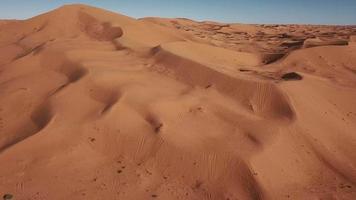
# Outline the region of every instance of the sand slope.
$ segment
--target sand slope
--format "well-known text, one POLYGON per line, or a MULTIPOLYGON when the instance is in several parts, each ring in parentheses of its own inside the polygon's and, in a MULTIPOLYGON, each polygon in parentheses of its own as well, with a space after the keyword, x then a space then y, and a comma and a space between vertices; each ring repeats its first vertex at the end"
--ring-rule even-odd
POLYGON ((214 199, 356 199, 356 109, 355 105, 356 93, 356 58, 354 41, 355 27, 260 25, 226 24, 211 22, 196 22, 186 19, 145 18, 139 20, 85 5, 69 5, 27 20, 0 22, 0 195, 11 194, 17 199, 214 199), (292 34, 281 34, 287 31, 292 34))

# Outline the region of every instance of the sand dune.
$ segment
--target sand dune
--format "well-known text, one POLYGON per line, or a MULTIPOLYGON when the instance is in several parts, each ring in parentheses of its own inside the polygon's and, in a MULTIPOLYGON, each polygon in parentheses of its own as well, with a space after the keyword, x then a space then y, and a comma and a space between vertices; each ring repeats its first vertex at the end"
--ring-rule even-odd
POLYGON ((308 39, 304 41, 303 47, 306 48, 321 46, 325 46, 340 45, 348 45, 348 41, 346 40, 335 39, 331 40, 323 40, 319 38, 315 38, 317 39, 308 39))
POLYGON ((262 25, 228 24, 212 22, 197 22, 187 19, 172 19, 152 18, 136 19, 85 5, 68 5, 30 19, 19 21, 0 21, 0 195, 13 195, 13 199, 222 199, 356 199, 356 106, 356 47, 355 42, 356 26, 262 25))

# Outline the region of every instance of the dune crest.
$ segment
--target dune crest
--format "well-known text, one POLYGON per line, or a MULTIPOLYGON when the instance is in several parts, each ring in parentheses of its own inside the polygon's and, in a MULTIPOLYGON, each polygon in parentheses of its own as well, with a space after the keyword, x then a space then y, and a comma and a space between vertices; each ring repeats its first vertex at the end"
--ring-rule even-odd
POLYGON ((67 5, 27 20, 0 21, 0 164, 0 196, 11 195, 15 199, 214 199, 354 199, 356 195, 356 106, 356 63, 355 26, 261 25, 229 24, 213 22, 197 22, 187 19, 172 19, 152 18, 136 19, 85 5, 67 5))

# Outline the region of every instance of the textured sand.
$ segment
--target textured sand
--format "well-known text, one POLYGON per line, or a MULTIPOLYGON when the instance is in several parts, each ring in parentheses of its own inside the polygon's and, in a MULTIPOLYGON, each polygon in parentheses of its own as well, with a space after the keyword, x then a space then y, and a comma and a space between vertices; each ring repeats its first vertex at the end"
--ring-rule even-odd
POLYGON ((226 200, 257 199, 356 199, 356 37, 356 26, 262 25, 226 24, 212 22, 197 22, 186 19, 167 19, 153 18, 135 19, 84 5, 69 5, 24 21, 0 21, 0 195, 12 194, 14 199, 62 200, 67 199, 162 199, 226 200))

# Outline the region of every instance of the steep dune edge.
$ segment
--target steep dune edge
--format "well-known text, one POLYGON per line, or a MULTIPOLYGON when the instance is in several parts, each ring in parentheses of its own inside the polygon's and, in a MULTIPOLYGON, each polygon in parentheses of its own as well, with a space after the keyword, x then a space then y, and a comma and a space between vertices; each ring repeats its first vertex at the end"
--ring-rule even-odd
MULTIPOLYGON (((298 72, 303 78, 299 81, 281 82, 279 86, 289 97, 292 103, 296 115, 298 119, 295 124, 296 127, 294 131, 288 130, 292 136, 297 131, 299 136, 293 136, 303 138, 300 147, 308 147, 307 153, 313 156, 306 159, 305 168, 308 162, 316 162, 312 165, 318 166, 323 169, 324 175, 319 174, 321 169, 309 172, 313 183, 323 180, 329 182, 341 192, 333 196, 335 196, 347 199, 352 199, 354 195, 352 191, 355 186, 356 159, 353 153, 355 144, 355 136, 353 133, 355 129, 355 109, 352 102, 355 97, 356 92, 354 89, 356 75, 352 71, 352 67, 356 61, 354 55, 355 49, 350 45, 348 46, 330 46, 314 47, 310 49, 303 49, 293 52, 279 63, 268 65, 268 67, 271 71, 275 71, 279 74, 283 74, 287 72, 298 72), (345 193, 346 190, 351 191, 345 193)), ((271 147, 269 150, 257 156, 262 159, 253 164, 254 168, 261 168, 254 165, 255 163, 266 165, 261 160, 268 160, 269 163, 277 168, 281 167, 278 162, 274 163, 271 158, 261 158, 265 156, 279 155, 281 159, 284 155, 280 153, 281 149, 277 145, 271 147)), ((300 195, 297 199, 310 197, 306 195, 300 195)), ((277 180, 261 180, 261 182, 278 181, 277 180)), ((286 173, 286 176, 295 176, 296 174, 286 173)), ((285 138, 282 140, 288 143, 289 139, 285 138)), ((327 197, 327 192, 321 192, 327 197)), ((289 147, 284 147, 287 152, 289 147)))
POLYGON ((341 46, 348 45, 348 41, 346 40, 340 40, 342 39, 336 40, 338 39, 330 40, 323 40, 319 38, 315 38, 313 39, 308 39, 304 41, 303 48, 308 48, 322 46, 330 46, 334 45, 341 46))
MULTIPOLYGON (((168 73, 173 73, 177 79, 190 85, 202 87, 207 89, 213 87, 219 91, 233 98, 243 105, 246 109, 264 117, 273 117, 292 120, 295 116, 287 98, 275 84, 269 81, 265 81, 242 76, 238 74, 238 68, 242 66, 253 66, 259 64, 258 57, 252 54, 226 51, 234 55, 230 56, 226 53, 220 53, 225 50, 218 48, 198 45, 193 43, 182 42, 164 44, 153 49, 154 56, 157 63, 161 64, 165 67, 167 67, 168 73), (193 50, 197 54, 186 53, 193 50), (199 47, 204 49, 204 52, 199 51, 199 47)), ((157 69, 159 72, 163 69, 157 69)))
POLYGON ((354 133, 356 116, 354 114, 356 111, 351 102, 355 97, 355 88, 346 88, 341 86, 337 86, 333 83, 323 80, 316 79, 312 76, 308 76, 305 81, 305 84, 298 84, 291 82, 283 84, 282 87, 293 100, 299 119, 298 125, 301 129, 308 142, 312 147, 312 151, 318 159, 328 170, 341 178, 343 183, 341 185, 347 184, 350 188, 355 185, 356 176, 356 159, 353 148, 356 140, 354 133), (301 93, 305 94, 305 98, 300 96, 301 93), (308 84, 308 88, 304 87, 308 84))
POLYGON ((270 65, 269 68, 275 70, 282 72, 297 71, 313 75, 333 81, 337 83, 349 87, 353 87, 356 83, 356 67, 356 61, 354 56, 356 52, 356 46, 352 45, 346 46, 327 46, 315 47, 307 49, 303 49, 295 51, 278 63, 270 65))

